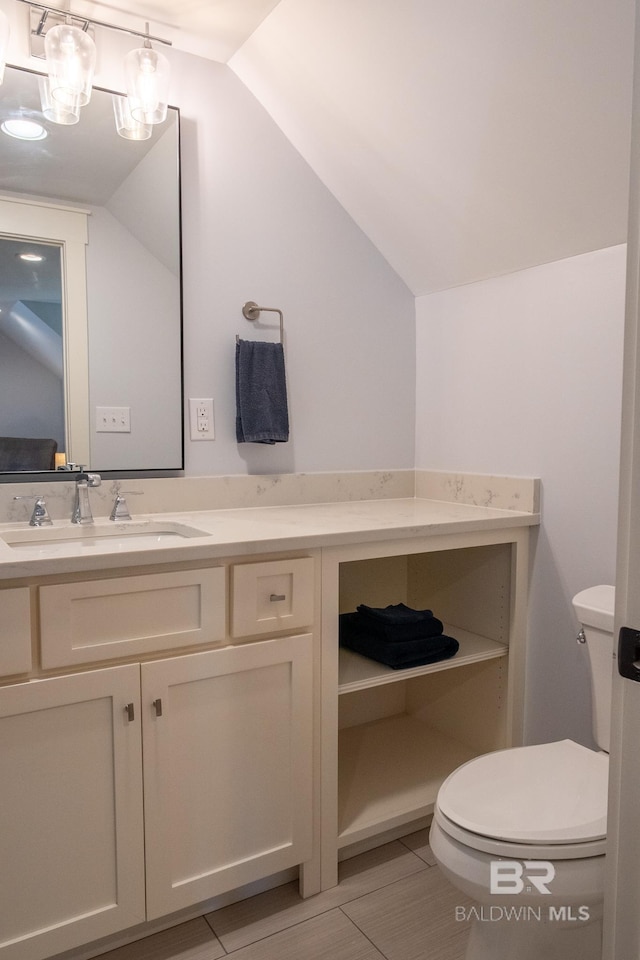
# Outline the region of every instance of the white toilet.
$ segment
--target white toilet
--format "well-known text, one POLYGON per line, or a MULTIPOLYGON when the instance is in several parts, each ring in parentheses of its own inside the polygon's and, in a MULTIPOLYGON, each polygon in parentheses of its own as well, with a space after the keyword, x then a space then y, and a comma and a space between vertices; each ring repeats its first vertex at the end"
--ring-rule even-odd
POLYGON ((580 592, 572 602, 583 628, 578 639, 586 642, 589 656, 593 705, 593 732, 598 752, 569 740, 497 751, 472 760, 455 770, 439 789, 430 836, 430 846, 441 870, 454 886, 476 902, 472 908, 462 897, 456 919, 472 919, 466 960, 601 960, 601 918, 604 887, 609 736, 613 643, 614 587, 603 584, 580 592))

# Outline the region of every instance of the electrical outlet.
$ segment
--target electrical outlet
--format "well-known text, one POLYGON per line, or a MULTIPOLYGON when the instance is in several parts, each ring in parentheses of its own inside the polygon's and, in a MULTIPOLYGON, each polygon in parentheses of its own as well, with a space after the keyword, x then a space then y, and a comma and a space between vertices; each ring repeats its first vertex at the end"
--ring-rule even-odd
POLYGON ((214 427, 213 400, 209 398, 189 398, 190 427, 190 436, 192 441, 214 440, 214 427))

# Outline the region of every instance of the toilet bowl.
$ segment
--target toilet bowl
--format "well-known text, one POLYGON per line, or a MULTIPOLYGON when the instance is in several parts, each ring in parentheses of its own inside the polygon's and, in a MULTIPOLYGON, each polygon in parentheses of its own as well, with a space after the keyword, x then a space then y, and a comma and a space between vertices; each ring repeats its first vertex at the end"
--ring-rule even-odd
POLYGON ((472 920, 466 960, 598 960, 601 956, 601 919, 604 888, 609 731, 613 637, 614 587, 601 586, 580 592, 573 603, 583 627, 578 639, 587 643, 592 681, 594 736, 600 750, 592 750, 570 740, 506 749, 472 759, 453 772, 443 783, 438 793, 430 836, 431 849, 445 877, 475 904, 459 906, 457 918, 472 920))

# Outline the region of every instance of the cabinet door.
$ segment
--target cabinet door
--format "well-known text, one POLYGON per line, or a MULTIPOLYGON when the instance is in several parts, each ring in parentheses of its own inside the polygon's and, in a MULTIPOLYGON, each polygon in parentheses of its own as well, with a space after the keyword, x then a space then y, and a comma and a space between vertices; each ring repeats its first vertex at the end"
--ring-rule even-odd
POLYGON ((148 919, 152 919, 307 860, 311 854, 311 724, 312 718, 311 635, 301 635, 191 655, 142 665, 143 738, 148 919))
POLYGON ((141 741, 139 725, 139 666, 133 665, 90 672, 86 674, 34 681, 0 689, 0 956, 5 960, 36 960, 102 937, 144 920, 144 877, 141 777, 141 741), (130 721, 125 707, 133 703, 134 721, 130 721))
POLYGON ((5 676, 28 672, 32 665, 31 642, 31 611, 29 587, 20 587, 0 590, 0 675, 5 676))

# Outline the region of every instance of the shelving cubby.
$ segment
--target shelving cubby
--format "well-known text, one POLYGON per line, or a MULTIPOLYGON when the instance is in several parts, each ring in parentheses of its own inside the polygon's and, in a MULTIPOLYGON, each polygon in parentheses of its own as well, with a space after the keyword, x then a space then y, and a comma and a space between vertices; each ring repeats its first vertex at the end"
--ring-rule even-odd
POLYGON ((353 552, 336 553, 336 584, 338 613, 354 612, 360 602, 377 608, 401 601, 416 609, 430 609, 445 625, 445 633, 459 640, 459 653, 449 659, 411 669, 393 669, 346 649, 339 649, 335 671, 337 683, 336 760, 337 770, 336 827, 338 851, 368 841, 431 814, 440 785, 457 766, 483 753, 508 746, 519 738, 519 683, 514 676, 515 665, 520 670, 520 656, 511 657, 512 649, 523 629, 526 553, 517 533, 507 537, 447 538, 445 548, 403 549, 396 543, 384 554, 384 545, 378 545, 379 555, 369 544, 360 558, 353 552))

